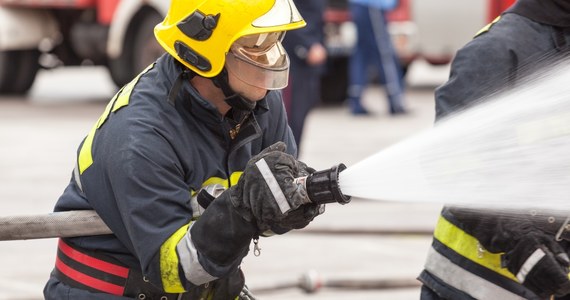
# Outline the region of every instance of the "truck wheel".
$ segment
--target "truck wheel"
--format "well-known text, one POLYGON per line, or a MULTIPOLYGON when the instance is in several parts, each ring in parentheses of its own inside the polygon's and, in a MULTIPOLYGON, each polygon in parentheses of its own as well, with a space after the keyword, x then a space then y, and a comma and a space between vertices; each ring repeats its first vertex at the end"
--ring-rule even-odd
POLYGON ((154 27, 164 19, 159 14, 149 14, 141 24, 141 28, 148 28, 148 30, 141 30, 136 34, 134 43, 135 49, 139 49, 139 51, 134 51, 134 57, 135 75, 136 75, 147 67, 163 54, 165 51, 157 41, 154 35, 154 27))
POLYGON ((109 61, 109 67, 112 80, 118 86, 122 86, 129 82, 145 68, 157 59, 164 52, 163 48, 159 45, 154 36, 153 32, 155 25, 162 21, 162 17, 157 12, 146 12, 134 18, 127 32, 123 47, 123 51, 120 57, 109 61))
POLYGON ((24 94, 30 89, 35 79, 37 73, 40 67, 38 59, 40 54, 38 50, 33 49, 31 50, 0 51, 0 94, 24 94))

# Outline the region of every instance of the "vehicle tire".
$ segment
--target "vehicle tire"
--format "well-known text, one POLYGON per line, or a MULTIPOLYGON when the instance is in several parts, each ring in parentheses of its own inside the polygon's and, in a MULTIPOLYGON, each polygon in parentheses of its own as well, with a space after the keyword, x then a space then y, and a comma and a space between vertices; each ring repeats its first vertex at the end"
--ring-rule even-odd
POLYGON ((30 89, 35 79, 37 73, 40 67, 39 60, 40 52, 34 48, 30 50, 0 51, 0 94, 24 94, 30 89))
POLYGON ((154 36, 154 29, 155 25, 162 21, 162 17, 157 13, 153 11, 147 11, 140 14, 134 18, 129 27, 126 34, 123 47, 123 51, 120 57, 109 60, 109 68, 112 80, 119 87, 124 85, 129 82, 145 68, 153 62, 164 53, 163 48, 159 45, 154 36))

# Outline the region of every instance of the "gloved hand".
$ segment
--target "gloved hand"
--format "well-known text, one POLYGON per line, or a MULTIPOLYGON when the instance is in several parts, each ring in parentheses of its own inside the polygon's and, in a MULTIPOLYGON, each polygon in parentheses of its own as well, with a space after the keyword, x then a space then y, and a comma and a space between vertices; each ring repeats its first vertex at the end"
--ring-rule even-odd
POLYGON ((283 233, 293 229, 303 228, 323 211, 321 206, 311 203, 303 186, 295 183, 294 179, 301 176, 305 176, 315 171, 292 156, 284 152, 287 146, 283 143, 279 142, 264 150, 249 161, 237 185, 229 189, 232 203, 243 218, 256 224, 260 233, 270 230, 276 233, 283 233))
POLYGON ((554 234, 545 232, 539 229, 535 223, 529 218, 506 211, 496 211, 451 207, 446 207, 443 212, 444 216, 449 213, 460 222, 464 230, 476 238, 484 248, 493 253, 505 252, 502 258, 503 265, 518 278, 520 283, 542 298, 547 298, 551 295, 564 295, 570 293, 570 281, 568 277, 570 261, 564 250, 554 239, 554 234))
MULTIPOLYGON (((294 183, 294 177, 308 175, 312 170, 285 152, 285 144, 277 143, 251 159, 248 163, 238 183, 213 200, 198 197, 197 200, 202 207, 207 207, 198 220, 193 223, 190 229, 190 238, 196 250, 199 262, 205 272, 215 278, 226 278, 236 272, 242 260, 248 253, 251 240, 265 231, 272 230, 276 233, 283 233, 289 230, 304 227, 317 215, 322 212, 320 206, 312 204, 308 199, 304 187, 294 183), (280 189, 282 196, 275 191, 280 189), (283 203, 278 204, 276 197, 283 203)), ((197 285, 206 283, 191 281, 197 285)), ((199 279, 205 277, 198 274, 199 279)))
POLYGON ((221 300, 236 299, 242 292, 245 287, 245 279, 242 271, 239 268, 226 277, 215 280, 206 285, 202 285, 190 290, 187 295, 185 295, 186 299, 198 299, 221 300))
POLYGON ((542 298, 549 298, 551 295, 562 296, 570 293, 570 281, 568 277, 570 262, 569 257, 559 245, 555 242, 553 237, 544 234, 540 232, 531 232, 520 238, 512 250, 505 253, 502 258, 504 266, 512 273, 516 275, 517 279, 526 287, 542 298))

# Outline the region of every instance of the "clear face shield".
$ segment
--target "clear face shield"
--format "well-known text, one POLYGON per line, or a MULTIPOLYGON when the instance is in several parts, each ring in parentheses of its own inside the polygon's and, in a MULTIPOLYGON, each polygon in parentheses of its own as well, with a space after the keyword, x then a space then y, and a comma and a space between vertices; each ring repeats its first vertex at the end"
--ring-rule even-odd
POLYGON ((226 56, 226 67, 229 73, 249 85, 269 90, 281 89, 287 86, 288 82, 289 60, 288 56, 281 43, 286 32, 272 32, 267 33, 245 36, 234 42, 226 56))

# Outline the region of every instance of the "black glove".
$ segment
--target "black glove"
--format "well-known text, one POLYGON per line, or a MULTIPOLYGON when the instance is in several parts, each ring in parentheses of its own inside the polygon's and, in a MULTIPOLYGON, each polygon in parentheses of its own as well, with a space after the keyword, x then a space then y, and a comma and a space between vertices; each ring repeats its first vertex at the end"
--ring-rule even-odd
POLYGON ((243 273, 240 268, 238 269, 226 277, 215 280, 206 285, 202 285, 192 289, 184 296, 188 299, 198 299, 221 300, 236 299, 242 292, 245 287, 245 281, 243 273))
POLYGON ((279 142, 264 150, 249 161, 237 185, 229 189, 231 201, 239 213, 247 220, 256 224, 260 233, 271 231, 278 233, 283 233, 293 229, 303 228, 323 211, 321 206, 311 203, 303 186, 295 183, 294 178, 308 175, 312 170, 289 154, 285 153, 286 144, 279 142))
POLYGON ((559 244, 555 242, 553 234, 538 229, 536 224, 529 218, 506 211, 497 211, 452 207, 446 207, 443 212, 444 216, 457 219, 465 231, 475 237, 485 249, 493 253, 505 252, 502 258, 503 265, 518 278, 522 284, 541 298, 545 298, 551 295, 564 295, 570 293, 570 281, 568 277, 570 262, 568 256, 559 244))
POLYGON ((247 255, 252 238, 257 235, 257 227, 251 222, 249 222, 239 215, 230 200, 229 193, 230 192, 226 191, 210 203, 198 220, 193 224, 190 230, 191 239, 199 254, 199 260, 204 270, 214 277, 223 278, 235 272, 238 268, 243 258, 247 255))
POLYGON ((512 273, 516 275, 517 279, 526 287, 542 298, 549 298, 551 295, 562 296, 570 293, 570 281, 568 277, 570 261, 568 256, 560 246, 556 243, 552 237, 539 232, 531 232, 520 238, 514 248, 503 255, 502 258, 503 265, 512 273))
MULTIPOLYGON (((311 203, 307 204, 303 204, 296 209, 288 212, 285 218, 278 224, 272 224, 270 233, 283 234, 293 229, 301 229, 305 227, 317 216, 324 213, 325 208, 325 204, 321 205, 311 203)), ((305 177, 317 171, 304 163, 299 161, 299 171, 296 178, 301 177, 305 177)))
POLYGON ((251 240, 265 231, 273 229, 275 233, 283 233, 289 230, 306 226, 315 216, 322 212, 319 206, 309 202, 304 187, 294 183, 293 179, 297 176, 307 175, 311 170, 303 164, 284 152, 285 144, 279 143, 270 147, 251 159, 237 185, 233 186, 212 201, 211 197, 197 197, 200 205, 207 208, 190 229, 190 236, 198 253, 199 263, 207 273, 214 277, 225 278, 236 272, 242 260, 248 253, 251 240), (264 160, 282 192, 286 202, 290 209, 283 213, 276 201, 273 194, 256 164, 259 160, 264 160))
MULTIPOLYGON (((305 204, 294 210, 289 212, 285 218, 278 223, 274 223, 271 225, 269 235, 272 233, 279 234, 283 234, 293 229, 301 229, 307 226, 317 216, 324 213, 325 205, 309 204, 305 204)), ((267 231, 262 235, 268 235, 267 231)))

